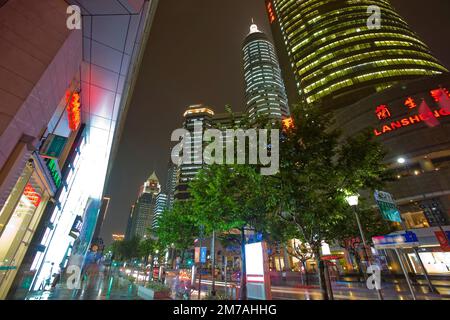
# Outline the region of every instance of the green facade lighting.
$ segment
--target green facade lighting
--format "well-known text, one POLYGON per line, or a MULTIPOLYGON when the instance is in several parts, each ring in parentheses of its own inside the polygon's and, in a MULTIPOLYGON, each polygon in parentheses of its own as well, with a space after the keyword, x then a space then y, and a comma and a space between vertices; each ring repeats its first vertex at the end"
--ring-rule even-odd
POLYGON ((286 56, 286 61, 283 66, 283 73, 292 73, 296 93, 310 103, 321 101, 329 107, 338 107, 354 103, 364 97, 385 89, 402 81, 449 72, 431 53, 426 44, 415 34, 387 0, 266 0, 266 5, 271 23, 277 49, 280 55, 286 56), (370 24, 371 14, 367 8, 375 5, 381 10, 380 28, 372 28, 370 24))

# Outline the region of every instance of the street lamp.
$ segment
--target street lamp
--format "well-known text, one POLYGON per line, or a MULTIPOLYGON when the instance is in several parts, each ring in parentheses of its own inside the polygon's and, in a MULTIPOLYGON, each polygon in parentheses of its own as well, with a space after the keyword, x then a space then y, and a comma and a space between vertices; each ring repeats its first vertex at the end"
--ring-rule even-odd
MULTIPOLYGON (((347 203, 351 206, 354 212, 362 241, 363 242, 364 250, 366 256, 366 260, 368 264, 370 264, 369 257, 370 257, 366 241, 362 227, 357 209, 356 208, 359 202, 359 194, 348 194, 345 199, 346 199, 347 203)), ((377 288, 377 293, 380 300, 383 300, 382 293, 381 295, 381 290, 377 288)))
POLYGON ((346 197, 346 200, 349 205, 353 207, 357 206, 359 201, 359 195, 350 195, 346 197))
POLYGON ((362 228, 358 212, 357 212, 356 208, 359 202, 359 194, 350 194, 345 197, 347 202, 352 208, 354 212, 359 230, 361 238, 363 242, 364 249, 365 249, 366 256, 367 262, 369 257, 367 250, 367 246, 365 237, 362 228))

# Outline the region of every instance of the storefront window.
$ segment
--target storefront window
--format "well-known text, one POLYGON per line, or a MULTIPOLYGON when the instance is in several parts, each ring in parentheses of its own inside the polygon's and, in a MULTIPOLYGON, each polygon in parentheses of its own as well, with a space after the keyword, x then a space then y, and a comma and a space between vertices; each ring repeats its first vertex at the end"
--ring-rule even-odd
MULTIPOLYGON (((15 203, 9 203, 5 208, 12 209, 9 219, 0 237, 0 264, 4 267, 0 274, 0 296, 4 296, 9 288, 21 263, 48 200, 49 195, 38 175, 33 167, 32 162, 29 162, 26 167, 21 177, 16 184, 14 191, 8 200, 15 203), (26 176, 30 179, 25 180, 26 176)), ((6 215, 9 213, 4 211, 1 213, 6 215)))
MULTIPOLYGON (((429 274, 441 274, 450 275, 450 252, 420 252, 419 254, 422 261, 426 269, 429 274)), ((415 254, 411 253, 407 255, 412 263, 415 273, 421 273, 420 270, 421 270, 419 265, 415 254)))
POLYGON ((425 215, 424 215, 423 211, 415 211, 413 212, 408 212, 402 213, 402 217, 404 220, 408 228, 414 229, 417 228, 426 228, 430 227, 425 215))

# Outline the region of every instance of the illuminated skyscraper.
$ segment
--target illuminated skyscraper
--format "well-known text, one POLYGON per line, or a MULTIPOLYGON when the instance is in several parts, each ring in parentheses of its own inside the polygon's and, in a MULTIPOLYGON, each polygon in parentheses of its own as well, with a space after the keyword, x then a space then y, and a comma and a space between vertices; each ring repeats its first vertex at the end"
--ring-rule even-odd
POLYGON ((283 72, 287 85, 289 99, 303 97, 310 103, 322 100, 327 108, 334 108, 353 103, 371 94, 385 89, 401 81, 442 73, 447 71, 438 60, 434 58, 426 44, 413 32, 405 21, 398 14, 387 0, 365 0, 353 1, 331 0, 266 0, 266 6, 283 72), (372 13, 367 13, 370 5, 377 5, 381 10, 381 24, 379 29, 369 28, 372 13))
POLYGON ((272 118, 278 119, 289 114, 288 102, 279 64, 273 45, 264 33, 258 30, 257 24, 252 24, 250 28, 250 32, 245 39, 243 46, 243 56, 245 87, 246 107, 248 114, 251 119, 259 115, 263 115, 272 118))
POLYGON ((176 188, 178 171, 179 170, 178 166, 169 161, 168 166, 166 182, 165 187, 165 193, 167 196, 167 202, 166 206, 169 210, 173 208, 174 198, 176 188))
POLYGON ((148 232, 148 228, 152 227, 154 213, 156 202, 156 196, 160 193, 161 189, 158 179, 154 171, 151 176, 146 181, 143 186, 141 186, 138 198, 132 209, 131 214, 131 218, 128 222, 132 224, 127 227, 127 240, 132 238, 136 236, 143 238, 148 232))
POLYGON ((159 218, 167 208, 167 194, 161 192, 156 196, 155 201, 155 203, 153 213, 153 217, 152 228, 154 232, 158 227, 158 220, 159 218))
POLYGON ((203 152, 203 131, 212 127, 212 117, 214 116, 214 112, 209 108, 202 105, 193 105, 188 108, 184 114, 184 128, 192 135, 183 142, 189 146, 185 146, 184 150, 188 150, 187 155, 182 155, 180 161, 184 158, 189 158, 189 161, 183 161, 179 163, 179 170, 175 194, 175 199, 180 200, 185 200, 189 198, 188 186, 189 182, 193 180, 195 176, 204 165, 203 152))

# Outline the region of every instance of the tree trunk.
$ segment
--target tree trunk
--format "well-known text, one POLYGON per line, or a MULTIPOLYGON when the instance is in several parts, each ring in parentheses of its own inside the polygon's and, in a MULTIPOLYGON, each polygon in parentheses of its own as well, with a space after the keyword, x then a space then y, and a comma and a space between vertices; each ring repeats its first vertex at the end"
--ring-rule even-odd
POLYGON ((365 277, 364 276, 364 272, 362 266, 361 260, 358 252, 355 250, 353 253, 353 255, 355 258, 358 268, 358 282, 359 282, 363 281, 365 277))
POLYGON ((309 281, 308 276, 309 276, 306 264, 306 261, 302 260, 301 259, 301 263, 303 267, 304 271, 305 284, 308 286, 309 285, 309 281))
POLYGON ((146 267, 148 263, 148 259, 149 255, 147 254, 146 256, 145 254, 143 266, 144 272, 144 281, 143 286, 145 286, 147 274, 146 269, 146 267))
POLYGON ((241 266, 240 287, 240 300, 247 300, 247 294, 246 275, 246 268, 245 247, 245 243, 246 245, 245 236, 245 231, 243 227, 241 230, 241 266))
POLYGON ((155 256, 153 255, 151 255, 151 264, 150 273, 149 280, 151 279, 153 282, 154 278, 153 280, 154 272, 154 264, 155 256))
POLYGON ((321 260, 320 253, 320 247, 317 247, 319 248, 314 250, 315 256, 316 261, 318 266, 318 271, 319 283, 320 289, 322 293, 323 300, 329 300, 328 287, 326 282, 325 273, 325 267, 324 262, 325 261, 321 260))

